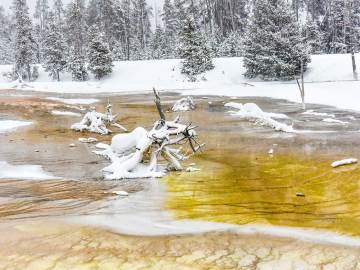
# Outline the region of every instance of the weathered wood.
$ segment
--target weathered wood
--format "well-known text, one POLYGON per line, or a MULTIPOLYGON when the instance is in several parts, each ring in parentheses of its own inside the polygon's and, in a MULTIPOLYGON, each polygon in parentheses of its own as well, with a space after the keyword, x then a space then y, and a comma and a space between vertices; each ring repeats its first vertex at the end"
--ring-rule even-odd
POLYGON ((155 88, 153 88, 153 91, 155 96, 155 100, 154 100, 158 111, 160 116, 160 119, 164 121, 166 120, 165 115, 162 108, 160 96, 159 95, 155 88))

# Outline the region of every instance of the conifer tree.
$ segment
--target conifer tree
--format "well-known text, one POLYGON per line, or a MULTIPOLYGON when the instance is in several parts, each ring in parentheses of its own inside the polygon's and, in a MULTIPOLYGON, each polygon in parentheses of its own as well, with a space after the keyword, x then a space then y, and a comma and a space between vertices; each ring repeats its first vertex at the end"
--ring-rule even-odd
POLYGON ((99 27, 94 26, 90 28, 89 40, 88 57, 89 63, 88 68, 94 75, 96 79, 100 79, 107 75, 111 74, 113 65, 112 62, 112 56, 108 44, 107 44, 103 33, 99 31, 99 27))
POLYGON ((73 0, 69 5, 67 10, 66 19, 66 34, 69 47, 68 69, 71 72, 73 80, 80 81, 84 81, 88 79, 88 75, 86 70, 85 61, 85 51, 86 33, 86 29, 84 13, 84 0, 73 0))
POLYGON ((160 26, 157 26, 154 34, 151 41, 151 58, 154 59, 162 59, 167 58, 167 57, 170 53, 169 51, 170 49, 167 43, 168 41, 165 36, 165 34, 163 30, 160 26))
POLYGON ((35 43, 32 34, 32 23, 30 19, 27 5, 25 0, 14 0, 13 5, 15 24, 15 36, 14 57, 15 62, 14 71, 21 77, 27 77, 30 81, 31 77, 31 63, 33 63, 34 57, 35 43))
POLYGON ((0 6, 0 25, 3 25, 0 29, 0 64, 8 64, 13 63, 13 57, 14 55, 12 43, 13 42, 12 37, 12 27, 10 18, 6 15, 5 16, 5 12, 4 7, 0 6))
POLYGON ((179 54, 182 59, 183 57, 181 72, 185 74, 189 75, 190 79, 194 81, 194 76, 214 68, 212 61, 211 52, 204 39, 201 33, 196 29, 195 24, 191 17, 188 16, 184 24, 183 29, 181 33, 180 40, 179 54))
POLYGON ((58 19, 54 14, 50 12, 48 20, 48 25, 45 31, 45 36, 43 44, 44 45, 43 56, 44 60, 43 61, 43 67, 45 71, 49 73, 49 75, 52 79, 60 81, 60 74, 65 68, 67 63, 66 61, 67 57, 66 54, 67 48, 65 40, 63 35, 62 30, 58 23, 58 19))
POLYGON ((292 13, 291 9, 284 0, 256 0, 254 7, 252 21, 247 33, 247 37, 245 41, 244 64, 246 71, 245 76, 252 78, 258 76, 263 79, 267 80, 280 79, 293 79, 296 75, 300 74, 302 61, 305 70, 310 58, 307 45, 303 40, 301 36, 299 26, 296 21, 296 16, 292 13))

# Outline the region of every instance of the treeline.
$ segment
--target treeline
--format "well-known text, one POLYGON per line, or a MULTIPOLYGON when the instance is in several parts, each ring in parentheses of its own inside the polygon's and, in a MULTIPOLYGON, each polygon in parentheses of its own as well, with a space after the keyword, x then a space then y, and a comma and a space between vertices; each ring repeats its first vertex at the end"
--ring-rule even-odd
MULTIPOLYGON (((281 4, 292 22, 290 31, 300 33, 296 41, 308 47, 308 52, 314 54, 356 52, 360 50, 360 0, 354 0, 219 0, 166 0, 160 12, 151 8, 145 0, 76 0, 65 6, 61 0, 37 0, 35 14, 31 18, 25 0, 14 0, 11 13, 7 15, 4 9, 0 8, 0 24, 4 27, 0 28, 0 63, 15 63, 19 67, 26 63, 40 63, 53 72, 53 77, 57 79, 64 68, 71 70, 75 80, 85 80, 87 76, 84 62, 92 62, 95 67, 102 58, 108 59, 103 68, 109 70, 99 77, 111 72, 111 60, 134 60, 174 58, 183 57, 184 30, 190 19, 196 33, 195 38, 201 37, 212 57, 244 56, 249 48, 249 42, 254 34, 254 24, 271 19, 275 21, 282 35, 286 35, 286 29, 281 29, 283 17, 268 18, 277 14, 256 13, 258 8, 265 5, 274 6, 281 4), (155 26, 151 23, 155 15, 157 19, 155 26), (88 59, 93 57, 98 59, 88 59)), ((277 45, 270 42, 268 46, 270 50, 275 49, 269 47, 277 45)), ((24 73, 31 74, 30 70, 24 73)), ((261 36, 256 37, 261 41, 261 36)))

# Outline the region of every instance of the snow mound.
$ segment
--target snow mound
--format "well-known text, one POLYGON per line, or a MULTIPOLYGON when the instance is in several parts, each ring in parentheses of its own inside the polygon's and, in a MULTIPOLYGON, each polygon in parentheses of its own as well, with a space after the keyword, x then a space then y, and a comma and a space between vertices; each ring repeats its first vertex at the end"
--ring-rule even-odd
POLYGON ((16 130, 19 127, 24 127, 32 124, 33 123, 29 121, 25 121, 9 120, 0 120, 0 133, 3 133, 16 130))
POLYGON ((281 123, 271 118, 285 119, 289 118, 283 114, 273 113, 269 113, 262 111, 258 105, 254 103, 248 103, 244 104, 231 102, 226 104, 223 106, 234 108, 239 110, 231 113, 246 120, 254 121, 258 125, 271 127, 277 131, 281 131, 289 133, 294 133, 295 131, 292 126, 286 125, 288 124, 281 123))
POLYGON ((51 111, 51 114, 57 116, 74 116, 79 117, 82 115, 79 113, 77 113, 65 111, 52 110, 54 111, 51 111))
POLYGON ((173 105, 172 110, 174 112, 180 112, 194 110, 195 108, 195 104, 193 100, 189 95, 188 97, 184 98, 183 98, 179 100, 173 105))
POLYGON ((12 165, 8 163, 5 161, 0 161, 0 179, 21 179, 42 180, 46 180, 59 179, 58 177, 54 177, 54 176, 44 171, 41 166, 37 165, 12 165))
POLYGON ((76 104, 83 105, 87 105, 91 104, 96 103, 100 100, 91 98, 87 99, 82 99, 78 98, 74 99, 58 98, 54 97, 49 97, 45 99, 60 102, 67 104, 76 105, 76 104))

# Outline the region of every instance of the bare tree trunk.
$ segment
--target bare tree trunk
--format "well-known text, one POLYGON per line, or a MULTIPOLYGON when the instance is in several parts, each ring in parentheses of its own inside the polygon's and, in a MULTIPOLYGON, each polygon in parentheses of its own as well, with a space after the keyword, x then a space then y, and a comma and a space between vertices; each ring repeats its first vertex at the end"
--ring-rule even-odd
POLYGON ((352 66, 354 78, 356 81, 358 78, 357 73, 357 69, 354 50, 352 47, 351 57, 352 59, 352 66))
POLYGON ((303 61, 301 58, 301 73, 300 77, 301 81, 301 85, 298 79, 296 79, 297 84, 301 95, 302 103, 302 109, 304 110, 306 109, 305 98, 305 92, 304 75, 304 70, 303 61))

